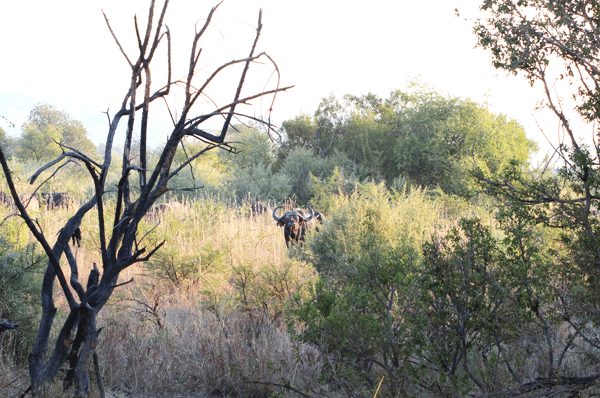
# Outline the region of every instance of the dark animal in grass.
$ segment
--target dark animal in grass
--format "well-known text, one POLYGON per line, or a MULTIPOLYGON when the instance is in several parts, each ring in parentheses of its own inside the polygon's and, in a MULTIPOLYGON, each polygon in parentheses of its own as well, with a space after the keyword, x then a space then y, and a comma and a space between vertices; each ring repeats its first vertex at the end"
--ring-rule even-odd
POLYGON ((11 195, 4 192, 0 192, 0 205, 8 206, 12 206, 13 202, 11 195))
POLYGON ((81 231, 79 227, 75 230, 75 231, 73 235, 71 237, 73 245, 77 244, 77 247, 80 247, 80 245, 82 238, 81 231))
MULTIPOLYGON (((318 211, 314 211, 314 215, 315 221, 316 221, 320 224, 322 224, 326 222, 326 219, 322 213, 318 211)), ((318 227, 316 229, 318 232, 318 227)))
POLYGON ((47 210, 52 210, 58 208, 63 208, 61 207, 67 208, 69 207, 69 203, 72 202, 72 197, 67 193, 43 193, 41 194, 44 204, 45 202, 47 210))
POLYGON ((267 214, 271 212, 271 210, 269 206, 263 203, 256 201, 251 204, 250 209, 250 215, 253 216, 259 216, 267 214))
MULTIPOLYGON (((80 247, 82 236, 81 229, 78 227, 74 232, 71 237, 72 243, 73 245, 77 244, 77 247, 80 247)), ((59 232, 59 233, 62 232, 62 228, 59 232)))
POLYGON ((0 318, 0 333, 4 332, 5 331, 15 329, 19 327, 20 325, 16 323, 12 323, 12 322, 6 319, 2 318, 0 318))
POLYGON ((281 216, 277 216, 277 210, 284 206, 277 206, 273 211, 272 215, 278 226, 284 227, 284 235, 287 247, 289 248, 291 244, 298 244, 303 241, 307 231, 311 224, 314 217, 314 210, 308 206, 309 211, 298 208, 293 209, 286 212, 281 216))

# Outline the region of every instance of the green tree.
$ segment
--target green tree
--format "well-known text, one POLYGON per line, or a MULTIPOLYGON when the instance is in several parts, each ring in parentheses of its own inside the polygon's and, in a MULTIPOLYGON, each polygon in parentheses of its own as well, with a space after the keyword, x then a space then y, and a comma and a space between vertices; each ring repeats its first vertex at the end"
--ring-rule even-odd
POLYGON ((8 136, 2 127, 0 127, 0 145, 5 152, 6 156, 10 157, 14 154, 15 150, 16 143, 14 138, 8 136))
MULTIPOLYGON (((578 370, 572 371, 567 381, 562 355, 552 355, 581 346, 584 352, 573 350, 571 360, 579 363, 579 370, 586 367, 586 352, 599 352, 600 340, 588 337, 600 320, 596 311, 600 281, 600 223, 594 212, 600 205, 597 193, 600 189, 599 147, 595 144, 596 132, 592 138, 593 145, 580 139, 573 126, 580 118, 595 123, 600 116, 600 36, 600 7, 596 1, 552 1, 532 0, 528 1, 495 0, 484 2, 481 8, 487 16, 474 22, 480 46, 490 52, 494 66, 524 76, 543 90, 545 106, 557 116, 567 140, 554 145, 561 164, 548 166, 538 173, 529 173, 514 162, 497 175, 492 176, 484 170, 479 170, 476 174, 486 191, 499 199, 503 209, 516 209, 514 218, 520 223, 538 224, 556 228, 558 237, 548 245, 554 249, 552 256, 557 262, 547 271, 552 277, 549 282, 562 305, 557 306, 547 301, 531 301, 532 312, 552 314, 571 327, 569 331, 562 331, 562 340, 548 343, 549 366, 545 367, 544 377, 556 380, 556 384, 568 384, 574 395, 600 376, 583 377, 578 370)), ((558 328, 540 321, 542 330, 548 335, 559 332, 558 328)), ((516 235, 508 231, 510 238, 516 235)))
POLYGON ((347 112, 351 115, 347 119, 345 132, 338 145, 339 150, 347 154, 349 158, 368 170, 369 176, 379 181, 385 181, 390 183, 400 175, 397 165, 396 156, 394 149, 397 138, 396 120, 399 116, 402 108, 402 103, 398 97, 402 92, 396 91, 391 93, 389 98, 383 99, 371 93, 360 96, 344 95, 344 102, 348 108, 347 112))
POLYGON ((240 125, 235 125, 231 130, 231 137, 232 145, 238 150, 234 153, 230 152, 221 152, 220 155, 237 168, 242 169, 260 166, 258 165, 270 166, 275 158, 275 146, 267 134, 252 126, 240 125))
POLYGON ((3 230, 4 235, 0 240, 0 283, 3 287, 0 293, 0 318, 5 318, 20 325, 23 332, 15 335, 11 338, 0 340, 0 349, 6 353, 14 353, 19 361, 25 361, 28 352, 32 347, 35 336, 34 331, 40 315, 40 306, 36 299, 41 285, 43 266, 43 257, 37 245, 32 242, 23 242, 15 241, 13 236, 8 236, 17 233, 18 227, 6 226, 3 230))
MULTIPOLYGON (((179 166, 187 163, 183 170, 173 179, 173 183, 182 188, 216 187, 222 185, 223 178, 229 175, 229 167, 224 161, 223 157, 215 152, 210 150, 210 145, 200 141, 189 138, 183 140, 174 157, 174 165, 179 166), (203 155, 193 159, 190 157, 201 152, 203 155)), ((148 157, 158 158, 158 154, 149 152, 148 157)))
POLYGON ((313 148, 314 144, 314 133, 316 129, 314 120, 312 116, 304 113, 282 123, 282 130, 285 134, 286 143, 291 147, 300 147, 313 148))
POLYGON ((408 343, 408 332, 416 325, 410 321, 418 295, 414 288, 414 272, 420 260, 419 248, 432 227, 439 219, 439 207, 419 190, 399 193, 387 190, 384 183, 358 184, 355 191, 348 193, 331 192, 338 200, 322 201, 331 205, 327 212, 330 223, 323 226, 318 234, 311 235, 307 241, 308 250, 306 254, 319 273, 320 280, 314 287, 309 298, 299 302, 292 312, 295 319, 301 321, 304 327, 297 337, 315 345, 329 361, 331 377, 347 390, 347 396, 353 396, 352 391, 369 388, 366 384, 376 385, 375 374, 381 370, 386 374, 386 390, 391 389, 395 392, 384 396, 409 396, 413 390, 408 375, 411 371, 409 352, 414 349, 408 343))
POLYGON ((555 332, 564 320, 559 316, 560 296, 550 283, 553 277, 551 271, 561 247, 550 240, 553 234, 529 221, 527 207, 510 205, 498 212, 499 223, 482 220, 476 217, 459 219, 439 217, 448 210, 442 201, 433 201, 422 191, 397 192, 386 190, 385 185, 359 184, 356 191, 329 202, 330 223, 308 239, 308 257, 318 270, 320 280, 314 287, 309 298, 299 302, 291 314, 305 326, 297 337, 316 345, 328 359, 333 378, 352 392, 364 387, 362 379, 371 383, 380 371, 387 374, 386 396, 421 396, 433 392, 435 396, 464 396, 475 391, 492 395, 511 390, 515 384, 528 393, 540 385, 525 383, 534 363, 543 373, 538 374, 540 383, 552 383, 551 375, 559 369, 568 369, 564 353, 577 348, 572 344, 578 330, 568 331, 565 335, 567 350, 556 349, 555 332))
POLYGON ((299 147, 304 147, 313 151, 317 155, 324 157, 328 154, 332 153, 336 146, 335 143, 344 133, 343 125, 346 117, 345 106, 338 101, 333 94, 322 99, 313 117, 303 114, 282 124, 282 129, 285 134, 288 143, 292 148, 299 147))
POLYGON ((513 159, 521 165, 526 166, 531 153, 537 150, 537 145, 526 137, 524 127, 502 115, 493 114, 485 107, 470 100, 442 95, 424 86, 404 98, 403 111, 397 121, 398 136, 395 149, 398 163, 398 171, 408 176, 413 182, 425 186, 439 186, 446 192, 457 192, 469 184, 465 179, 470 169, 477 165, 495 173, 513 159))
POLYGON ((537 150, 536 143, 527 139, 522 126, 504 116, 492 113, 484 106, 470 100, 440 94, 428 86, 417 82, 411 84, 408 91, 395 90, 385 100, 371 93, 360 96, 346 95, 341 102, 331 96, 323 100, 312 119, 305 114, 283 123, 291 148, 305 147, 320 156, 331 157, 336 151, 341 152, 363 169, 368 177, 391 184, 396 178, 407 178, 411 183, 428 187, 441 187, 445 192, 456 193, 469 186, 468 173, 476 164, 494 173, 513 158, 525 167, 531 153, 537 150))
POLYGON ((395 164, 395 156, 391 142, 393 143, 392 130, 391 126, 380 119, 379 115, 374 112, 355 109, 351 113, 347 119, 344 126, 344 134, 339 140, 336 149, 344 153, 357 164, 362 166, 367 169, 370 177, 378 181, 392 181, 397 175, 397 168, 395 164))
POLYGON ((60 147, 57 143, 63 138, 60 132, 54 125, 48 125, 43 127, 39 127, 31 123, 25 122, 22 127, 22 134, 19 140, 16 154, 21 159, 32 159, 36 161, 47 160, 54 158, 60 155, 61 151, 60 147))
POLYGON ((435 390, 446 384, 462 396, 476 388, 484 394, 506 391, 529 370, 528 356, 535 357, 541 369, 552 365, 548 359, 554 352, 543 349, 522 353, 521 341, 529 333, 544 342, 541 346, 546 348, 547 337, 539 326, 553 323, 534 303, 550 303, 552 298, 548 291, 547 254, 535 239, 542 240, 528 224, 511 224, 505 212, 505 227, 513 233, 510 239, 499 240, 491 227, 476 218, 463 218, 443 236, 435 236, 423 246, 423 261, 417 269, 415 281, 419 297, 416 301, 414 315, 408 338, 415 351, 411 354, 431 364, 430 371, 418 370, 420 380, 429 377, 438 380, 431 384, 435 390))
POLYGON ((325 178, 328 174, 328 164, 326 160, 308 149, 300 147, 290 151, 277 174, 285 177, 290 185, 290 193, 298 203, 303 205, 308 203, 313 196, 312 187, 313 182, 311 175, 315 176, 318 178, 325 178))
POLYGON ((87 137, 87 132, 81 122, 73 119, 64 111, 59 110, 52 105, 45 103, 38 103, 31 111, 28 120, 22 125, 22 133, 17 145, 17 156, 22 159, 28 159, 32 158, 37 161, 52 159, 62 153, 58 142, 67 145, 65 149, 72 148, 80 151, 84 153, 91 153, 95 152, 95 146, 91 140, 87 137))
POLYGON ((276 158, 276 147, 268 135, 256 126, 238 124, 229 129, 231 136, 230 143, 231 147, 235 148, 235 152, 227 152, 223 151, 218 154, 218 158, 227 170, 227 175, 223 178, 226 191, 238 200, 242 201, 248 198, 281 202, 288 198, 290 193, 290 184, 286 175, 273 173, 272 166, 276 158))

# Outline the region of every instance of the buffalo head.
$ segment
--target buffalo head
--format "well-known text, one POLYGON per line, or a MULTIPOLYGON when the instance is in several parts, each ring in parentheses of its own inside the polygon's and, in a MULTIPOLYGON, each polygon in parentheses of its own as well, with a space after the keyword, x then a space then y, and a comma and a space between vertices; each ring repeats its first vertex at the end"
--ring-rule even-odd
POLYGON ((274 209, 272 214, 278 226, 284 227, 284 235, 286 242, 286 246, 289 247, 291 243, 298 243, 303 240, 307 230, 314 216, 314 210, 308 206, 309 211, 298 208, 285 212, 281 217, 277 216, 277 210, 284 206, 279 206, 274 209))

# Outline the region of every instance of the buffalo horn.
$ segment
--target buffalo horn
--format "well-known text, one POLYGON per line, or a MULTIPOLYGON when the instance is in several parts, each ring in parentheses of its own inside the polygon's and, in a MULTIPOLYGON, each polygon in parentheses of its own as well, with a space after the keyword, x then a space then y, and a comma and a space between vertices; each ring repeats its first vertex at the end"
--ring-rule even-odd
POLYGON ((314 210, 309 206, 306 207, 310 210, 310 217, 305 219, 305 221, 309 221, 312 220, 312 219, 314 215, 314 210))
POLYGON ((273 211, 272 215, 275 221, 279 222, 282 218, 283 217, 277 217, 276 215, 276 211, 280 208, 284 206, 277 206, 273 211))

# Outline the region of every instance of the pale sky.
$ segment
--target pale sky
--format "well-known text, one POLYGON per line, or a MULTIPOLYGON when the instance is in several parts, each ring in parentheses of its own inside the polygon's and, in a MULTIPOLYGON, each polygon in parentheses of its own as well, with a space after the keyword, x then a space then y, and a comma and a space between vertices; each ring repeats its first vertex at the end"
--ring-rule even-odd
MULTIPOLYGON (((536 118, 552 139, 556 134, 556 120, 546 115, 535 113, 534 108, 543 93, 537 88, 531 88, 522 77, 510 76, 493 68, 488 54, 475 46, 476 41, 469 18, 476 17, 481 0, 432 0, 428 1, 388 0, 355 1, 341 0, 306 0, 299 2, 280 0, 226 0, 216 14, 209 36, 202 43, 204 51, 201 59, 209 70, 224 62, 247 55, 254 35, 259 9, 263 9, 263 33, 259 48, 275 58, 281 72, 282 85, 296 85, 290 91, 279 96, 274 108, 273 118, 278 124, 303 112, 312 114, 324 96, 373 93, 386 98, 393 89, 405 89, 408 78, 417 78, 444 93, 488 103, 492 111, 502 113, 524 125, 529 135, 545 149, 547 145, 536 124, 536 118), (455 7, 460 11, 460 17, 455 16, 455 7)), ((22 0, 0 3, 1 70, 0 77, 0 114, 16 124, 12 129, 0 118, 0 125, 12 135, 20 135, 20 127, 36 102, 45 101, 67 112, 75 119, 81 120, 95 143, 103 143, 107 129, 105 110, 116 111, 127 89, 129 76, 128 67, 108 31, 101 10, 106 13, 115 32, 130 50, 134 49, 133 15, 137 12, 139 25, 144 28, 149 1, 82 1, 22 0)), ((166 21, 172 32, 175 71, 183 71, 189 59, 189 50, 195 22, 204 19, 214 1, 174 1, 169 5, 166 21)), ((169 126, 156 121, 152 133, 152 143, 164 141, 169 126)), ((158 73, 153 75, 154 82, 162 83, 158 73)), ((260 113, 261 109, 245 110, 250 113, 260 113)))

